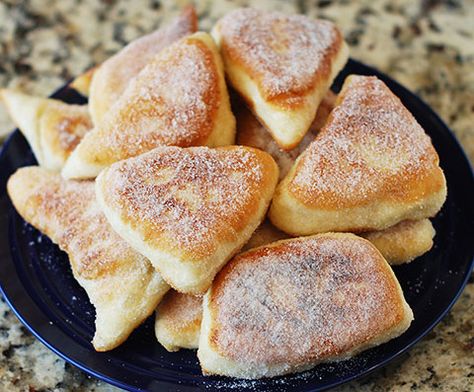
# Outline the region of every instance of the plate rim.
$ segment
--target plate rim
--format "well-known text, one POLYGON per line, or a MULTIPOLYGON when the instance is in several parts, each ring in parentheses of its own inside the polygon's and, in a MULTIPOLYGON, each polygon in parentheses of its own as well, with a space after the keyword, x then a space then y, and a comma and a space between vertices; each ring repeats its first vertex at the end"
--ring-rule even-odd
MULTIPOLYGON (((474 269, 474 255, 473 253, 469 266, 464 272, 464 277, 461 284, 447 306, 443 310, 429 325, 424 327, 422 332, 395 353, 363 371, 337 380, 320 388, 307 389, 310 391, 324 391, 367 376, 377 370, 382 368, 411 349, 422 339, 447 315, 459 298, 467 284, 474 269)), ((23 314, 14 304, 3 284, 3 279, 0 278, 0 293, 9 307, 18 319, 36 339, 65 361, 78 368, 87 374, 112 385, 130 391, 143 391, 144 389, 120 381, 100 371, 95 370, 77 359, 72 358, 57 348, 37 331, 35 327, 28 322, 23 314)), ((364 68, 372 74, 387 83, 395 86, 405 94, 410 96, 423 111, 434 119, 448 133, 460 154, 459 158, 466 164, 471 176, 470 181, 474 183, 474 172, 473 167, 456 135, 430 106, 416 94, 389 76, 374 67, 350 58, 346 66, 364 68)), ((15 129, 4 142, 0 150, 0 163, 4 160, 12 140, 18 136, 19 130, 15 129)), ((52 98, 60 96, 65 90, 70 90, 69 81, 50 96, 52 98)), ((7 258, 13 262, 11 253, 9 249, 4 250, 7 258)), ((34 307, 42 313, 42 309, 32 300, 34 307)), ((193 387, 200 390, 199 384, 193 387)), ((9 216, 4 217, 9 222, 9 216)), ((5 242, 10 242, 8 237, 5 242)), ((60 331, 59 327, 55 327, 60 331)))

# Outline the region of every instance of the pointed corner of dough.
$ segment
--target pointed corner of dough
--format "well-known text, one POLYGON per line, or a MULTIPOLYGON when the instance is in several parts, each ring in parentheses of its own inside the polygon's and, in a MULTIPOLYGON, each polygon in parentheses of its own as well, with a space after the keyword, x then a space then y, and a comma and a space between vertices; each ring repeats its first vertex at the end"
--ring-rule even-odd
POLYGON ((38 119, 44 106, 48 99, 38 97, 30 96, 14 90, 8 89, 0 89, 0 97, 4 104, 12 120, 20 130, 27 140, 31 147, 37 160, 41 166, 43 159, 39 139, 39 134, 38 119))
POLYGON ((15 208, 18 212, 27 222, 32 223, 40 210, 37 205, 32 199, 36 192, 40 188, 50 181, 52 173, 38 166, 28 166, 17 169, 9 178, 7 184, 7 192, 10 199, 15 208))
POLYGON ((88 162, 81 151, 83 150, 82 141, 72 153, 66 161, 61 171, 61 176, 65 179, 93 179, 105 168, 101 165, 95 164, 88 162))
POLYGON ((78 76, 70 83, 70 87, 77 91, 83 96, 88 97, 90 91, 90 87, 93 77, 99 66, 94 66, 78 76))
POLYGON ((30 195, 30 190, 37 181, 35 177, 31 174, 35 169, 31 167, 22 167, 14 172, 9 178, 7 182, 7 192, 14 205, 17 210, 22 210, 26 202, 30 195))
POLYGON ((94 349, 99 352, 109 351, 121 345, 133 331, 137 325, 128 320, 128 316, 126 311, 121 310, 119 306, 115 303, 111 303, 103 306, 95 306, 96 310, 96 317, 95 324, 96 330, 92 342, 94 349))
POLYGON ((198 18, 197 13, 195 7, 191 4, 189 4, 183 8, 178 18, 177 17, 178 24, 181 20, 184 23, 188 23, 189 25, 189 30, 193 32, 197 31, 198 27, 198 18))
POLYGON ((96 317, 95 324, 96 330, 92 342, 95 350, 101 352, 112 350, 122 344, 135 329, 148 317, 153 313, 170 287, 154 269, 149 264, 147 271, 133 271, 125 282, 123 275, 108 280, 106 286, 103 281, 88 282, 84 281, 80 282, 86 290, 96 310, 96 317), (117 287, 122 287, 118 291, 117 287))
POLYGON ((24 128, 23 132, 31 130, 32 126, 35 127, 35 123, 46 100, 43 98, 31 96, 12 89, 0 89, 0 96, 10 116, 19 128, 24 128))

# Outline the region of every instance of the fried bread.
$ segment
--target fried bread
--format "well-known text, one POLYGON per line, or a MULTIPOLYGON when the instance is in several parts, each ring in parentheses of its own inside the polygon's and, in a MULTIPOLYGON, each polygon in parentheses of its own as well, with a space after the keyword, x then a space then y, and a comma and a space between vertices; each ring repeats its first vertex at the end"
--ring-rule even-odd
POLYGON ((179 292, 202 295, 210 285, 216 273, 248 240, 264 218, 278 179, 278 168, 271 156, 262 151, 248 147, 229 146, 220 148, 194 147, 189 148, 169 147, 159 147, 143 155, 116 163, 102 172, 96 180, 96 194, 104 212, 113 228, 139 252, 149 258, 168 283, 179 292))
POLYGON ((296 147, 306 134, 315 117, 318 106, 338 73, 344 66, 348 58, 348 48, 339 29, 329 21, 314 20, 302 15, 293 15, 289 16, 279 12, 268 12, 246 8, 232 11, 218 21, 211 33, 218 45, 225 64, 226 74, 231 85, 244 99, 262 124, 266 127, 281 148, 290 149, 296 147))
POLYGON ((429 218, 416 221, 403 221, 385 230, 365 233, 360 233, 360 235, 370 241, 381 253, 390 265, 397 265, 407 263, 429 251, 433 245, 433 239, 436 233, 434 228, 429 218))
POLYGON ((234 99, 233 110, 236 118, 237 130, 236 141, 238 145, 244 145, 258 148, 270 154, 274 158, 278 165, 280 170, 280 180, 288 173, 296 159, 313 140, 324 124, 334 104, 336 95, 328 90, 320 104, 315 118, 309 130, 299 144, 293 149, 288 151, 282 150, 274 140, 269 132, 261 125, 253 114, 244 104, 240 99, 234 99))
POLYGON ((369 242, 352 234, 338 233, 324 234, 281 241, 249 251, 235 257, 220 271, 204 298, 203 311, 198 357, 204 373, 244 378, 270 377, 310 369, 318 363, 346 359, 368 348, 378 345, 398 336, 408 328, 413 318, 413 314, 391 269, 376 248, 369 242))
POLYGON ((96 330, 92 344, 97 351, 105 351, 113 349, 125 341, 131 332, 152 313, 169 287, 146 258, 135 251, 112 230, 96 201, 94 183, 90 181, 64 181, 60 175, 39 167, 20 168, 9 180, 7 185, 8 193, 16 209, 25 220, 47 235, 68 254, 71 267, 75 278, 85 290, 96 311, 96 330))
MULTIPOLYGON (((165 26, 150 34, 141 37, 131 42, 116 54, 105 61, 93 71, 93 77, 91 81, 89 95, 89 105, 92 118, 95 125, 100 124, 108 110, 112 107, 124 92, 129 83, 160 51, 176 41, 188 35, 195 33, 197 29, 197 17, 193 6, 188 6, 182 11, 181 15, 174 19, 169 25, 165 26)), ((74 83, 83 90, 87 89, 88 73, 83 78, 74 83)))
POLYGON ((321 131, 298 159, 276 190, 269 216, 275 226, 291 235, 307 235, 321 232, 334 231, 357 232, 383 230, 404 220, 418 220, 434 216, 444 203, 447 191, 443 172, 439 165, 439 159, 430 139, 412 115, 382 81, 374 77, 352 75, 347 78, 325 125, 321 131))
POLYGON ((156 312, 155 327, 155 334, 158 341, 163 346, 170 352, 177 351, 181 348, 194 349, 198 348, 201 321, 202 317, 202 297, 194 296, 187 294, 183 294, 171 289, 166 295, 159 305, 156 312))
POLYGON ((180 40, 161 51, 137 76, 128 86, 126 90, 107 114, 101 124, 88 133, 68 160, 62 172, 64 178, 93 178, 104 168, 117 161, 139 155, 161 145, 174 145, 183 147, 201 145, 206 145, 212 147, 233 144, 235 136, 235 120, 230 108, 229 98, 225 83, 222 63, 212 38, 207 33, 197 33, 180 40))
POLYGON ((49 170, 60 171, 69 156, 85 135, 93 127, 86 105, 71 105, 58 100, 41 98, 27 95, 13 90, 3 89, 0 93, 2 99, 9 112, 10 116, 27 140, 39 164, 49 170))

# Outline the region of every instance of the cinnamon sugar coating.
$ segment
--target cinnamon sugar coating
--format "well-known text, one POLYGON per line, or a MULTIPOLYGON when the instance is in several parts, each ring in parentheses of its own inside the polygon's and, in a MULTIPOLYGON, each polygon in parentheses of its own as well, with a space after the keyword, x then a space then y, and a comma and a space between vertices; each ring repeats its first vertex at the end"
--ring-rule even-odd
POLYGON ((16 209, 25 220, 47 235, 67 253, 75 279, 85 290, 96 311, 96 331, 93 341, 94 348, 98 351, 106 351, 114 348, 121 344, 137 326, 153 312, 160 300, 169 288, 147 259, 135 251, 113 231, 95 199, 94 182, 65 181, 60 175, 38 167, 26 167, 18 170, 8 181, 8 192, 16 209))
POLYGON ((76 81, 76 86, 83 92, 89 92, 89 101, 91 114, 96 126, 104 119, 107 112, 115 103, 124 92, 131 80, 162 50, 176 41, 186 36, 194 33, 197 29, 197 16, 193 6, 185 7, 181 14, 168 25, 161 28, 150 34, 141 37, 133 41, 103 63, 85 73, 83 77, 76 81), (90 83, 90 92, 88 83, 90 83))
POLYGON ((335 109, 331 113, 325 126, 297 163, 295 173, 289 184, 290 192, 307 205, 317 205, 322 208, 336 208, 351 207, 372 198, 382 198, 386 200, 413 201, 423 195, 439 190, 444 185, 444 178, 439 167, 439 159, 430 139, 412 115, 382 81, 374 77, 351 76, 346 81, 343 89, 339 95, 335 109))
POLYGON ((277 100, 298 101, 299 97, 315 87, 319 81, 328 78, 331 71, 330 63, 342 44, 343 38, 338 28, 332 22, 321 20, 314 20, 303 15, 288 15, 278 12, 267 12, 250 8, 243 8, 229 13, 219 21, 219 30, 222 37, 222 47, 223 55, 233 62, 240 64, 257 84, 262 95, 267 100, 277 100))
POLYGON ((204 147, 181 148, 177 147, 160 147, 138 157, 116 163, 101 173, 97 180, 97 193, 103 209, 116 231, 142 253, 148 256, 169 283, 180 291, 197 293, 205 291, 219 268, 246 242, 263 218, 274 190, 278 175, 277 165, 269 155, 259 150, 247 147, 230 146, 212 149, 204 147), (187 283, 178 283, 184 279, 187 283))
POLYGON ((68 178, 90 178, 98 174, 101 169, 119 160, 139 155, 161 145, 191 146, 198 145, 208 145, 213 146, 230 144, 234 141, 235 121, 231 112, 221 62, 212 39, 206 33, 198 33, 182 39, 163 50, 149 62, 129 85, 126 90, 100 123, 84 138, 66 165, 62 175, 68 178))
POLYGON ((206 297, 207 315, 204 316, 203 327, 205 334, 201 336, 199 355, 203 369, 209 372, 244 377, 259 377, 286 373, 313 366, 321 362, 349 357, 362 350, 397 336, 407 328, 412 318, 412 313, 405 301, 399 285, 389 266, 374 246, 365 240, 351 234, 327 234, 281 241, 249 251, 236 257, 219 273, 206 297), (211 350, 222 359, 220 371, 215 370, 216 362, 208 366, 207 350, 211 350), (201 351, 201 344, 208 347, 201 351))

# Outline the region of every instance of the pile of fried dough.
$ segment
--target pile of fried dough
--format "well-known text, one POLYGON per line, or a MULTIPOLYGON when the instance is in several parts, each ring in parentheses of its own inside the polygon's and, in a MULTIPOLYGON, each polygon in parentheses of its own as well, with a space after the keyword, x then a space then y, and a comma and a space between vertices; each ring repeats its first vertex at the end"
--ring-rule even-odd
POLYGON ((155 330, 158 341, 168 350, 196 349, 204 373, 246 378, 269 377, 309 369, 322 362, 342 360, 396 337, 406 331, 414 317, 390 265, 407 263, 431 249, 435 232, 430 220, 442 207, 448 189, 431 140, 412 115, 382 81, 373 76, 349 75, 337 95, 329 89, 348 59, 348 48, 339 29, 332 22, 247 8, 235 10, 219 20, 210 34, 198 31, 194 8, 186 8, 172 23, 134 41, 112 57, 75 79, 70 86, 89 98, 87 105, 71 105, 57 100, 35 97, 11 90, 0 91, 4 104, 31 146, 39 165, 20 169, 9 178, 8 191, 15 208, 23 218, 58 244, 68 254, 74 277, 85 290, 96 310, 96 330, 92 344, 97 351, 111 350, 125 341, 132 331, 156 310, 155 330))

